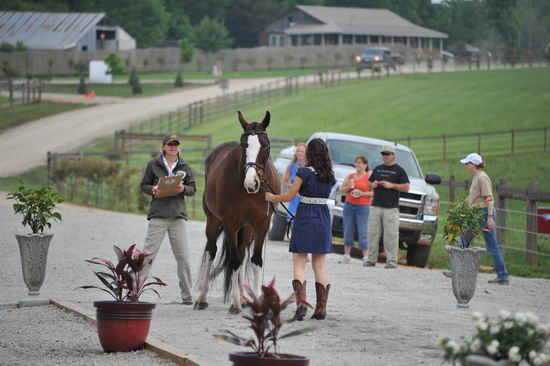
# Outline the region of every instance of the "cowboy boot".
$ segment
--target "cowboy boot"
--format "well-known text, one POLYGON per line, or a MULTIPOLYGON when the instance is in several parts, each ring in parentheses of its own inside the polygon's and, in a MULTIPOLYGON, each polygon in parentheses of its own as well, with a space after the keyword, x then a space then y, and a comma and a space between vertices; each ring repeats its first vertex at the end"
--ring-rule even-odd
POLYGON ((294 320, 302 321, 307 312, 306 299, 306 280, 302 283, 298 280, 293 280, 292 283, 296 300, 297 307, 293 319, 294 320))
POLYGON ((317 301, 316 306, 314 313, 311 318, 319 320, 325 319, 326 315, 326 308, 330 287, 329 283, 324 287, 321 283, 315 282, 316 293, 316 297, 317 301))

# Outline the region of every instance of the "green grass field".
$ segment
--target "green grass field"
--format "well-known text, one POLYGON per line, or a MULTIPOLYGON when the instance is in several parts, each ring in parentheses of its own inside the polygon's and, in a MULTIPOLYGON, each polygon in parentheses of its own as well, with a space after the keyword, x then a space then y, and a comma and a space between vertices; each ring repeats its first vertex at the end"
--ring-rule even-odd
MULTIPOLYGON (((271 136, 305 139, 318 130, 355 134, 385 139, 508 130, 550 126, 550 69, 534 69, 462 72, 444 74, 404 75, 384 79, 352 82, 348 84, 304 93, 291 97, 256 103, 254 107, 240 108, 249 121, 260 121, 267 109, 272 113, 272 120, 268 130, 271 136)), ((550 153, 524 152, 511 156, 507 147, 486 155, 487 171, 494 181, 504 178, 510 186, 526 187, 528 182, 537 182, 541 190, 550 191, 550 153)), ((525 234, 520 232, 508 235, 506 258, 511 274, 550 278, 550 261, 547 256, 539 256, 539 267, 525 266, 525 254, 515 249, 525 248, 525 234)), ((476 144, 465 141, 461 148, 456 147, 448 162, 426 158, 419 154, 423 171, 438 172, 446 181, 452 173, 459 180, 470 179, 464 167, 457 161, 458 157, 475 150, 476 144)), ((237 140, 242 132, 235 113, 194 127, 185 134, 212 134, 214 145, 229 140, 237 140)), ((514 210, 506 220, 516 230, 525 230, 525 202, 515 201, 510 203, 509 209, 514 210)), ((430 260, 430 267, 448 267, 449 263, 442 236, 438 234, 430 260)), ((131 158, 130 165, 140 170, 151 156, 143 154, 131 158)), ((484 140, 482 152, 492 147, 507 146, 507 140, 484 140)), ((95 143, 85 150, 102 150, 112 145, 112 137, 95 143)), ((448 188, 437 187, 442 200, 442 218, 448 205, 448 188)), ((196 171, 202 171, 199 154, 188 154, 183 157, 192 160, 196 171)), ((550 255, 550 239, 539 239, 539 251, 550 255)), ((202 219, 199 191, 195 201, 195 219, 202 219)), ((14 179, 1 179, 0 185, 2 189, 13 185, 14 179)), ((425 150, 428 143, 412 143, 415 151, 425 150)), ((490 257, 486 255, 481 264, 492 265, 490 257)), ((458 191, 458 198, 466 196, 468 192, 458 191)), ((151 149, 159 147, 152 143, 151 149)))
POLYGON ((0 98, 1 100, 0 104, 4 107, 0 109, 0 133, 8 129, 32 120, 63 112, 87 107, 87 105, 81 104, 59 103, 44 101, 34 104, 16 104, 13 108, 9 108, 9 100, 6 98, 0 98))

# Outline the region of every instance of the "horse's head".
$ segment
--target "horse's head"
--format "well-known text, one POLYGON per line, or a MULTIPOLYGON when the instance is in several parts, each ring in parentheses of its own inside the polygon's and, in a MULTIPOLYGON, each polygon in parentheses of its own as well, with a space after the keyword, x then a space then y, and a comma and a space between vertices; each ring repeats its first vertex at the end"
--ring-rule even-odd
POLYGON ((260 184, 264 174, 264 170, 270 154, 270 144, 266 130, 270 121, 270 113, 266 110, 266 115, 261 123, 256 122, 248 123, 244 118, 240 111, 238 113, 240 123, 243 128, 243 133, 240 139, 241 146, 244 152, 245 162, 244 168, 245 172, 244 186, 248 194, 254 194, 258 192, 260 188, 260 184))

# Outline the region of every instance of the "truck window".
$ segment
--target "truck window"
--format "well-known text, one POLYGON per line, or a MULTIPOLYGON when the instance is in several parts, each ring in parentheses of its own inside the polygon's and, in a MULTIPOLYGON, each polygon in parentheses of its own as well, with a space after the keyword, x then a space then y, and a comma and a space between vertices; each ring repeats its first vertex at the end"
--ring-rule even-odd
MULTIPOLYGON (((366 156, 369 162, 369 166, 371 170, 378 165, 383 164, 383 161, 380 152, 382 146, 360 142, 337 140, 328 140, 326 141, 333 163, 354 166, 354 161, 355 157, 362 155, 366 156)), ((422 179, 422 173, 419 167, 417 160, 411 152, 403 150, 396 150, 396 160, 399 165, 404 168, 410 178, 415 178, 422 179)))

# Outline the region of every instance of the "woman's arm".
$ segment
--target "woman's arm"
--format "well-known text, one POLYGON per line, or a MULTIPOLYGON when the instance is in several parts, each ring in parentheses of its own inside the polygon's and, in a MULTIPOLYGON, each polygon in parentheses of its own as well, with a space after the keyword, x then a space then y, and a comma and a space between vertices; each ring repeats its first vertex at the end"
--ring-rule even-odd
POLYGON ((348 175, 344 180, 341 185, 340 184, 339 191, 342 193, 348 193, 352 187, 351 180, 351 175, 348 175))
POLYGON ((266 201, 273 202, 288 202, 292 200, 298 192, 303 182, 302 178, 298 176, 297 175, 294 181, 294 182, 288 191, 284 193, 279 195, 275 195, 271 193, 267 192, 266 191, 265 197, 266 201))

